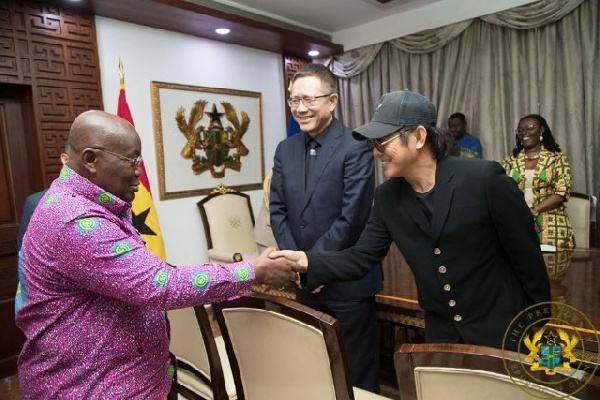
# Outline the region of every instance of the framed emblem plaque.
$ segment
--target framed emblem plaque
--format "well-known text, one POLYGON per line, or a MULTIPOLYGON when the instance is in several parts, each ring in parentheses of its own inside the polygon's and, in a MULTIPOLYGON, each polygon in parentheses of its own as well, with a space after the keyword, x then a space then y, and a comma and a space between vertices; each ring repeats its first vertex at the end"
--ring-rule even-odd
POLYGON ((264 176, 264 158, 262 124, 261 93, 231 89, 202 87, 152 81, 151 88, 153 119, 159 181, 159 195, 161 200, 209 194, 213 189, 221 184, 238 191, 261 189, 264 176))

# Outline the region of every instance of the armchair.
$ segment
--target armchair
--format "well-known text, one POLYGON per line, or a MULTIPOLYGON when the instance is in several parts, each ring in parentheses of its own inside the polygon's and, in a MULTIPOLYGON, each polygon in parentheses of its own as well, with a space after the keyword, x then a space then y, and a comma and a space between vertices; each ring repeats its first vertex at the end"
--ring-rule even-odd
POLYGON ((221 186, 212 193, 196 203, 203 221, 208 249, 209 261, 225 264, 255 258, 258 254, 258 249, 253 235, 254 217, 249 197, 247 194, 234 191, 221 186))
POLYGON ((240 400, 296 400, 317 399, 321 400, 376 399, 386 398, 351 386, 339 323, 333 317, 282 297, 255 294, 251 296, 213 305, 216 317, 222 332, 240 400))

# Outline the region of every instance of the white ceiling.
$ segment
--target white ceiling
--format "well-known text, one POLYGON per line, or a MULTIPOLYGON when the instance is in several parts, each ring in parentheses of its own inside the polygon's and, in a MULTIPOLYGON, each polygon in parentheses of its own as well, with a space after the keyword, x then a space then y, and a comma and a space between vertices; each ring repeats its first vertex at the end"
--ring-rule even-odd
POLYGON ((341 44, 347 50, 392 39, 431 28, 438 27, 534 2, 539 0, 391 0, 385 5, 373 0, 211 0, 236 8, 330 35, 334 43, 341 44))

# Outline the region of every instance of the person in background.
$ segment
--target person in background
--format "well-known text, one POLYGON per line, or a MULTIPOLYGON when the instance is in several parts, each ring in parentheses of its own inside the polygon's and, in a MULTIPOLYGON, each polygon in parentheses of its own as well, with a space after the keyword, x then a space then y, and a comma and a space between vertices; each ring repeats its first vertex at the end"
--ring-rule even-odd
POLYGON ((131 204, 139 186, 141 154, 141 140, 134 127, 125 120, 102 111, 83 112, 73 122, 69 137, 71 147, 68 160, 32 215, 20 252, 27 295, 16 315, 16 323, 27 338, 18 359, 18 370, 22 396, 27 399, 164 399, 171 390, 174 367, 169 354, 168 331, 165 310, 227 300, 250 294, 252 283, 280 286, 297 277, 290 264, 268 258, 269 249, 253 261, 244 261, 223 266, 210 263, 176 268, 164 262, 149 251, 131 223, 131 204))
MULTIPOLYGON (((36 192, 28 196, 25 201, 23 206, 23 210, 21 216, 19 229, 17 239, 17 251, 20 251, 22 245, 22 241, 32 215, 40 200, 46 192, 46 190, 41 190, 43 191, 36 192)), ((70 145, 67 139, 64 146, 64 151, 60 155, 60 159, 63 166, 68 160, 68 154, 70 150, 70 145)))
POLYGON ((388 179, 377 188, 373 207, 366 227, 356 244, 346 250, 329 252, 315 251, 304 252, 283 250, 273 253, 272 257, 286 257, 295 263, 303 284, 309 290, 323 284, 360 278, 374 268, 388 252, 391 244, 395 243, 413 272, 417 288, 419 304, 425 311, 426 340, 430 342, 457 343, 501 347, 506 328, 518 313, 535 304, 550 301, 550 284, 529 211, 514 181, 507 177, 498 162, 448 156, 451 139, 435 127, 437 118, 435 106, 423 95, 406 90, 384 94, 377 105, 371 122, 354 130, 354 137, 369 142, 374 154, 382 162, 384 175, 388 179))
MULTIPOLYGON (((17 240, 17 253, 19 253, 21 249, 23 239, 32 215, 47 190, 43 190, 32 194, 27 197, 24 203, 23 210, 21 216, 17 240)), ((21 262, 22 258, 18 254, 17 261, 17 270, 18 282, 15 299, 15 315, 22 306, 27 296, 26 287, 24 284, 25 279, 23 275, 21 262)), ((68 154, 70 150, 70 145, 68 139, 65 143, 64 150, 60 155, 61 162, 64 166, 68 160, 68 154)))
MULTIPOLYGON (((271 226, 279 248, 285 249, 318 251, 341 250, 354 244, 364 228, 372 202, 374 189, 374 161, 367 145, 352 139, 350 130, 332 115, 339 100, 335 77, 326 67, 316 64, 306 64, 293 76, 288 103, 301 131, 278 144, 275 155, 270 197, 271 226)), ((381 268, 376 268, 358 281, 326 285, 318 293, 297 289, 296 300, 312 308, 331 315, 339 320, 343 329, 344 344, 347 352, 353 386, 379 393, 379 327, 376 315, 375 294, 382 289, 381 268)))
POLYGON ((519 189, 524 193, 525 199, 538 228, 538 236, 541 244, 548 244, 564 248, 574 248, 574 237, 570 222, 565 210, 564 202, 569 199, 571 185, 570 166, 564 154, 555 140, 546 120, 538 114, 530 114, 520 119, 516 133, 516 144, 511 156, 504 159, 502 165, 507 175, 517 182, 519 189))
POLYGON ((470 133, 467 132, 467 121, 465 115, 458 112, 451 115, 448 120, 448 127, 455 140, 455 143, 458 148, 458 154, 462 157, 471 157, 482 158, 482 147, 479 139, 470 133))

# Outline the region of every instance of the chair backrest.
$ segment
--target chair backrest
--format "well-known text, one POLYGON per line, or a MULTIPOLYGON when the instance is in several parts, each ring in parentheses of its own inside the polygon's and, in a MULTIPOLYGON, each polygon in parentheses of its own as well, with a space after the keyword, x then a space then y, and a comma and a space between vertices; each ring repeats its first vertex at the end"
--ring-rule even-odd
POLYGON ((223 335, 237 389, 239 400, 259 400, 354 399, 353 391, 347 369, 340 327, 337 321, 332 317, 304 306, 291 300, 279 297, 256 294, 224 303, 213 305, 216 317, 223 335))
POLYGON ((178 385, 177 389, 183 392, 187 390, 192 392, 187 394, 192 397, 196 394, 200 394, 205 398, 211 398, 217 400, 229 399, 226 387, 224 369, 206 308, 201 305, 199 306, 167 311, 170 327, 170 352, 174 354, 177 360, 178 376, 178 385))
POLYGON ((394 362, 402 400, 431 400, 435 399, 456 400, 473 400, 477 399, 496 400, 529 400, 537 398, 546 399, 600 399, 600 386, 598 378, 582 371, 574 370, 566 374, 547 375, 542 371, 532 371, 528 369, 529 364, 523 361, 525 355, 488 347, 459 344, 403 344, 395 353, 394 362))
POLYGON ((592 223, 592 207, 591 196, 581 193, 571 192, 569 200, 565 204, 566 211, 572 227, 575 238, 575 245, 578 247, 593 247, 593 238, 595 231, 595 227, 592 223))
POLYGON ((254 217, 249 196, 243 193, 233 191, 224 193, 213 193, 200 200, 197 205, 203 221, 208 248, 224 252, 233 252, 238 253, 246 258, 254 258, 257 254, 257 246, 253 235, 254 217))

